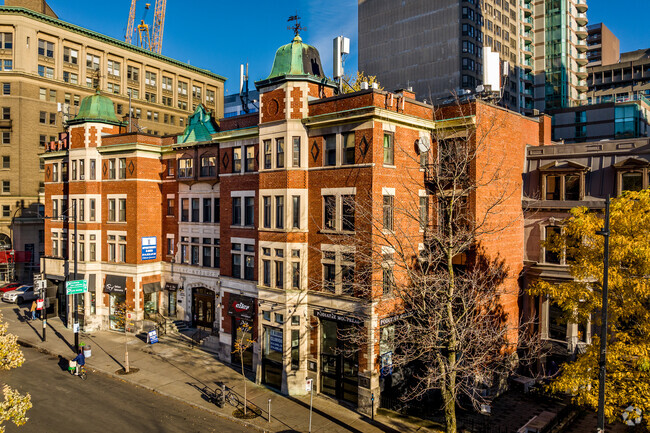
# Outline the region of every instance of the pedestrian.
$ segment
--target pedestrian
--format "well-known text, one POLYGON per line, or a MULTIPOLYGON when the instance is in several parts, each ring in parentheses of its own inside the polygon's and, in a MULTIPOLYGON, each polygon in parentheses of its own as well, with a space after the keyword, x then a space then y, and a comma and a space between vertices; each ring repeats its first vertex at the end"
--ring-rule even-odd
POLYGON ((82 349, 79 349, 78 354, 72 361, 76 362, 76 370, 75 374, 78 375, 80 370, 85 364, 85 357, 82 349))
POLYGON ((36 320, 37 302, 34 300, 32 303, 30 311, 31 311, 31 320, 36 320))

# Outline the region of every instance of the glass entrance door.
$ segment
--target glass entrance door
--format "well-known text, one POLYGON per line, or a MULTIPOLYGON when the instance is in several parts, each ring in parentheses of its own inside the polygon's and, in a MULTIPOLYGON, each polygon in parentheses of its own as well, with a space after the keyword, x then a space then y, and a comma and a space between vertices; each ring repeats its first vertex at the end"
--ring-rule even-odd
POLYGON ((195 288, 193 292, 193 325, 196 327, 206 327, 211 329, 213 326, 215 310, 215 294, 210 290, 203 288, 195 288))
POLYGON ((321 392, 334 398, 348 402, 356 405, 358 402, 358 355, 356 352, 350 356, 344 356, 341 350, 345 342, 338 338, 337 331, 347 329, 346 325, 333 321, 321 319, 321 392))
POLYGON ((176 295, 176 291, 169 291, 168 294, 168 316, 171 317, 175 317, 176 315, 176 304, 177 300, 176 295))

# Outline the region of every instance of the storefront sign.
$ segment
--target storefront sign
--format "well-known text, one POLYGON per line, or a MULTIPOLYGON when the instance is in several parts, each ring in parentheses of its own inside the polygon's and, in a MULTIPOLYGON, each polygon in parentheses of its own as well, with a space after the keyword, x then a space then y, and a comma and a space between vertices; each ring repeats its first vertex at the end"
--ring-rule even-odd
POLYGON ((154 235, 149 237, 141 237, 141 260, 155 260, 157 255, 157 239, 154 235))
POLYGON ((104 293, 119 293, 121 294, 126 292, 126 277, 123 276, 107 275, 104 287, 104 293))
MULTIPOLYGON (((342 315, 335 313, 322 310, 316 310, 315 313, 316 317, 324 319, 327 319, 342 322, 354 324, 358 325, 363 323, 362 321, 355 317, 351 315, 342 315)), ((351 313, 346 313, 349 314, 351 313)))
POLYGON ((269 350, 281 353, 283 352, 283 334, 282 330, 269 328, 269 350))
POLYGON ((147 335, 147 343, 152 344, 157 343, 158 341, 158 337, 156 329, 149 331, 147 335))
POLYGON ((228 312, 231 316, 243 318, 248 319, 252 319, 254 315, 255 307, 255 299, 245 296, 240 296, 231 294, 230 296, 228 312))
POLYGON ((170 291, 170 292, 174 291, 174 292, 178 290, 178 285, 177 283, 173 283, 167 282, 165 285, 165 290, 170 291))
POLYGON ((379 324, 381 326, 385 326, 391 324, 395 322, 411 316, 411 314, 409 313, 403 313, 398 315, 384 318, 380 319, 379 324))

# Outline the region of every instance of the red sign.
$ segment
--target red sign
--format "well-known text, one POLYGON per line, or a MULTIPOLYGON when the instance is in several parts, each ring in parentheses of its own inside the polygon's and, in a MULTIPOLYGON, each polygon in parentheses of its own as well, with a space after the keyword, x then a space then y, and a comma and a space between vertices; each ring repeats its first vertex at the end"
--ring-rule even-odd
POLYGON ((239 317, 249 319, 253 318, 254 312, 255 299, 250 297, 234 295, 230 294, 229 309, 228 311, 231 316, 239 317))
POLYGON ((38 299, 37 302, 37 310, 39 310, 43 309, 44 305, 44 299, 38 299))

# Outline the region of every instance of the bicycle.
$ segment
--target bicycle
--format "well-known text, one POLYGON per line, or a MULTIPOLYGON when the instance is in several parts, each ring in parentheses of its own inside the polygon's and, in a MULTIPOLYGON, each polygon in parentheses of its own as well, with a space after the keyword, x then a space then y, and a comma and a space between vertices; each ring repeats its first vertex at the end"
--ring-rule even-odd
POLYGON ((71 375, 79 376, 84 382, 87 378, 87 372, 84 365, 79 367, 79 372, 75 371, 77 370, 77 363, 74 361, 70 361, 68 370, 71 375))
POLYGON ((223 407, 224 400, 232 406, 236 408, 240 405, 240 401, 237 395, 231 389, 224 386, 223 388, 218 388, 211 392, 210 401, 220 407, 223 407), (226 391, 225 398, 224 397, 224 390, 226 391))

